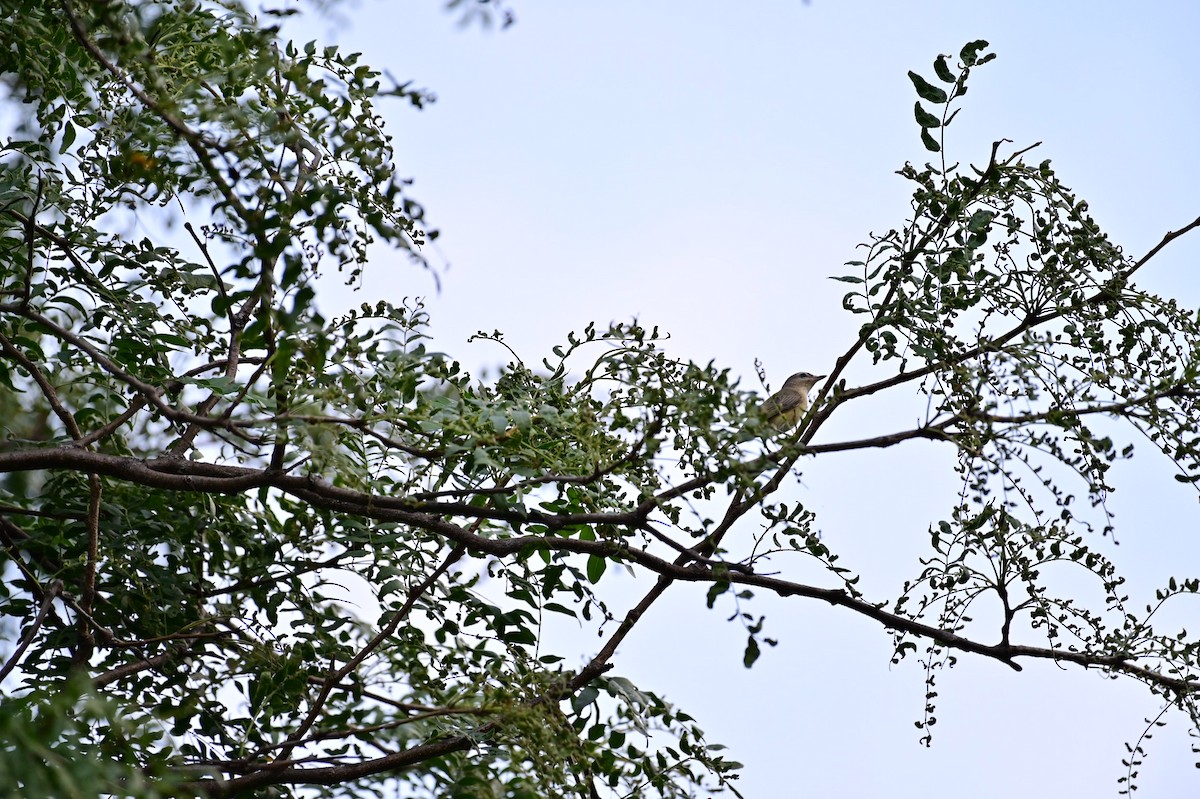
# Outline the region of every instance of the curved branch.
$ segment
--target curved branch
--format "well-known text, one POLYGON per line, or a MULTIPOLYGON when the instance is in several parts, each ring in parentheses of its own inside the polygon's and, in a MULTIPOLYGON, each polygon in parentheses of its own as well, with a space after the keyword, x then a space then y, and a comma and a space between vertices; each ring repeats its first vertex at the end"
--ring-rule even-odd
MULTIPOLYGON (((232 493, 270 486, 327 510, 411 526, 438 535, 468 550, 505 558, 532 549, 587 554, 636 563, 670 581, 713 582, 720 580, 767 589, 782 597, 799 596, 825 601, 876 621, 888 628, 935 641, 943 646, 996 659, 1017 669, 1016 657, 1040 658, 1126 673, 1165 689, 1185 693, 1200 693, 1200 682, 1176 678, 1137 665, 1126 655, 1095 654, 1050 648, 984 644, 885 610, 881 606, 853 597, 842 589, 826 589, 736 569, 708 567, 683 554, 673 562, 643 550, 629 548, 625 539, 588 541, 575 538, 529 535, 500 538, 484 536, 445 519, 455 513, 444 508, 440 514, 406 511, 403 499, 377 496, 335 486, 323 480, 270 471, 183 461, 141 461, 67 447, 0 454, 0 472, 28 469, 71 468, 119 478, 148 487, 189 492, 232 493)), ((635 525, 640 517, 636 513, 596 515, 609 524, 635 525)), ((701 555, 711 536, 691 549, 701 555)), ((541 522, 556 518, 542 513, 541 522)))

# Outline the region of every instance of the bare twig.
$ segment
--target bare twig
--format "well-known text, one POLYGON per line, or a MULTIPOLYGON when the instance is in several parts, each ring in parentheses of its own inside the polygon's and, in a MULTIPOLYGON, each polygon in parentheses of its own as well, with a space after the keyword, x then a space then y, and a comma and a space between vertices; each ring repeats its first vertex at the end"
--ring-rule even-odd
POLYGON ((0 683, 4 680, 20 660, 21 656, 35 638, 40 627, 48 613, 54 600, 62 590, 62 582, 55 579, 42 593, 43 597, 42 603, 38 613, 30 625, 24 637, 3 667, 0 667, 0 683))

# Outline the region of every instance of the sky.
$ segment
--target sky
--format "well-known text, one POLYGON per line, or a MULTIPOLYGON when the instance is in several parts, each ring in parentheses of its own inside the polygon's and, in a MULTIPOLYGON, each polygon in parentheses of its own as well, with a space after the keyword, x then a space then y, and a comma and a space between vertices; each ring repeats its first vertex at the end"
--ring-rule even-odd
MULTIPOLYGON (((909 69, 931 75, 933 58, 984 38, 999 57, 973 73, 963 112, 948 133, 959 160, 983 163, 997 138, 1038 147, 1117 244, 1136 256, 1200 214, 1200 90, 1200 5, 1190 2, 962 2, 511 0, 518 22, 503 32, 460 27, 438 0, 357 1, 324 18, 309 18, 298 34, 363 52, 366 62, 433 91, 439 100, 422 113, 397 103, 383 106, 401 166, 442 237, 428 251, 441 285, 396 253, 379 252, 357 293, 331 288, 328 305, 425 297, 436 346, 478 372, 504 363, 506 352, 465 339, 476 330, 497 330, 532 364, 589 322, 638 321, 670 332, 670 355, 729 368, 753 388, 758 358, 775 388, 793 371, 827 372, 852 339, 859 321, 841 309, 845 286, 832 280, 869 234, 903 224, 910 190, 895 170, 926 159, 913 118, 909 69)), ((703 591, 680 588, 654 608, 617 654, 615 671, 685 709, 746 768, 740 789, 747 797, 1116 796, 1125 748, 1160 708, 1140 684, 1033 662, 1022 673, 969 656, 938 678, 939 704, 932 748, 918 745, 925 676, 916 661, 890 666, 890 639, 877 625, 835 608, 758 596, 753 605, 780 643, 748 671, 741 664, 744 630, 704 606, 703 591)), ((918 572, 930 522, 946 517, 956 489, 951 453, 930 443, 819 459, 789 491, 816 512, 822 533, 875 597, 886 597, 918 572)), ((1118 546, 1106 549, 1147 602, 1168 576, 1200 576, 1200 510, 1194 490, 1171 481, 1169 465, 1144 446, 1138 457, 1115 468, 1118 546)), ((1139 797, 1197 795, 1200 779, 1182 718, 1168 717, 1140 770, 1139 797)), ((1200 307, 1200 235, 1174 244, 1139 276, 1139 285, 1200 307)), ((820 434, 825 442, 884 431, 913 410, 874 406, 867 414, 833 420, 820 434)), ((1200 606, 1180 607, 1177 623, 1200 630, 1200 606)))

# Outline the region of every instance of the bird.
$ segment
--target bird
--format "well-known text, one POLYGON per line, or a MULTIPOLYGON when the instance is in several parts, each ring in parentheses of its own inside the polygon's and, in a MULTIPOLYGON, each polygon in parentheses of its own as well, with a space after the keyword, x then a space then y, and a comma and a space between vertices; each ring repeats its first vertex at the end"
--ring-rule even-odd
POLYGON ((778 431, 785 431, 795 426, 809 407, 809 393, 816 382, 822 379, 827 375, 815 375, 808 372, 801 372, 792 375, 786 379, 781 389, 772 395, 759 406, 759 411, 770 425, 778 431))

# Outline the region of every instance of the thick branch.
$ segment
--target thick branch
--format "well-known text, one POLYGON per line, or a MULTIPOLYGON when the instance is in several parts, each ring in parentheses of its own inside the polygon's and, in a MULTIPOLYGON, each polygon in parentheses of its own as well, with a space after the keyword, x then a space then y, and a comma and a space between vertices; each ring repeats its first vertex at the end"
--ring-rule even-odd
MULTIPOLYGON (((694 563, 684 554, 672 562, 644 550, 629 548, 625 539, 589 541, 558 536, 523 536, 496 538, 479 535, 438 515, 403 510, 403 500, 372 495, 334 486, 321 480, 247 468, 174 461, 147 462, 66 447, 13 453, 0 453, 0 472, 42 468, 72 468, 117 477, 150 487, 191 492, 234 493, 265 486, 274 487, 321 508, 378 520, 402 523, 441 536, 472 551, 500 557, 510 556, 532 549, 588 554, 636 563, 671 581, 710 582, 721 580, 767 589, 781 596, 800 596, 822 600, 875 620, 889 628, 932 640, 949 648, 991 657, 1015 667, 1015 657, 1035 657, 1121 671, 1174 691, 1200 693, 1200 683, 1175 678, 1136 666, 1127 658, 1046 648, 988 645, 894 614, 866 601, 853 598, 841 589, 826 589, 738 570, 718 570, 694 563), (181 473, 190 467, 201 474, 181 473)), ((620 517, 636 522, 636 514, 611 514, 605 523, 617 524, 620 517)))

